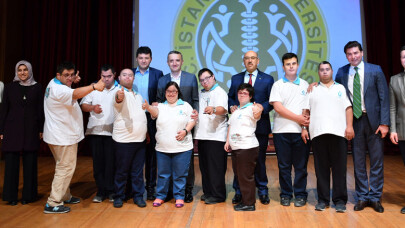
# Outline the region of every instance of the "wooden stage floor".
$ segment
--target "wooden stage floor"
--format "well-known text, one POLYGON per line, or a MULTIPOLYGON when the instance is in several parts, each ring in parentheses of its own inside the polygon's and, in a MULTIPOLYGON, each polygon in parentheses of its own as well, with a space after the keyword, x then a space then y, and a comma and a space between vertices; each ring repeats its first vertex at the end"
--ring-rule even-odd
MULTIPOLYGON (((348 155, 348 176, 347 174, 349 200, 346 213, 336 213, 334 208, 329 208, 322 212, 315 211, 316 197, 316 178, 314 173, 313 158, 311 154, 308 166, 308 204, 300 209, 293 206, 286 207, 280 206, 277 160, 275 156, 267 156, 267 173, 269 180, 269 188, 271 201, 269 205, 263 205, 257 200, 255 212, 234 212, 231 201, 234 194, 232 183, 233 173, 229 156, 226 178, 228 196, 226 202, 213 205, 206 205, 199 199, 202 194, 201 181, 197 156, 195 159, 196 179, 194 191, 195 197, 193 202, 180 209, 175 209, 173 201, 164 204, 158 208, 152 208, 152 201, 147 201, 147 208, 139 208, 130 201, 119 209, 114 208, 112 204, 107 201, 97 204, 91 202, 96 190, 95 184, 92 174, 92 157, 79 157, 75 174, 72 181, 71 188, 72 193, 82 199, 82 203, 71 206, 71 212, 66 214, 44 214, 43 209, 49 193, 54 171, 54 162, 52 157, 40 157, 38 165, 39 169, 39 188, 40 200, 27 205, 8 206, 4 201, 0 201, 0 227, 301 227, 405 227, 405 215, 400 214, 400 210, 405 204, 405 169, 400 156, 385 155, 385 182, 382 203, 386 210, 382 214, 375 212, 371 207, 359 212, 353 212, 354 200, 354 184, 352 156, 348 155)), ((2 190, 4 171, 4 160, 0 164, 0 187, 2 190)))

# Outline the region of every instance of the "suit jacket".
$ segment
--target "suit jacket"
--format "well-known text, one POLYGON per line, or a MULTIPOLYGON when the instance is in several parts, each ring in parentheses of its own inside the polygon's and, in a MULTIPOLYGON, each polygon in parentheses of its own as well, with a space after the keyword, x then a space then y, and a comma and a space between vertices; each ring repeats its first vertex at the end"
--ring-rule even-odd
MULTIPOLYGON (((148 92, 149 102, 151 104, 157 101, 156 96, 157 98, 157 93, 158 83, 159 79, 163 76, 163 72, 157 69, 150 67, 149 68, 148 92)), ((134 68, 133 70, 134 74, 136 72, 136 68, 134 68)))
POLYGON ((403 72, 398 74, 391 77, 389 88, 390 98, 390 118, 391 122, 390 129, 391 132, 397 132, 399 140, 405 140, 405 81, 404 83, 405 77, 405 73, 403 72))
MULTIPOLYGON (((254 86, 254 101, 261 104, 264 109, 262 113, 261 118, 257 123, 256 134, 264 134, 268 135, 271 131, 269 113, 273 108, 273 106, 269 104, 269 98, 270 94, 274 81, 273 77, 258 70, 258 74, 254 86)), ((244 77, 247 71, 234 75, 231 79, 231 86, 228 93, 228 109, 230 112, 230 107, 234 105, 239 105, 237 94, 237 89, 244 81, 244 77)))
MULTIPOLYGON (((181 74, 181 79, 179 87, 183 97, 183 100, 189 103, 193 108, 194 109, 198 111, 199 109, 199 104, 198 87, 197 80, 195 75, 184 71, 182 71, 181 74)), ((160 78, 158 83, 157 102, 163 102, 166 100, 165 95, 165 87, 167 83, 171 81, 171 77, 170 73, 169 73, 160 78)))
POLYGON ((34 85, 26 87, 26 100, 24 103, 22 87, 18 82, 13 82, 5 86, 3 104, 0 116, 0 134, 3 134, 2 149, 4 151, 35 151, 39 149, 40 143, 39 135, 43 130, 44 120, 43 97, 42 88, 41 84, 37 83, 34 85))
MULTIPOLYGON (((389 102, 388 88, 386 80, 380 66, 364 62, 364 77, 363 94, 365 106, 370 125, 375 132, 379 125, 390 125, 389 102)), ((352 99, 350 96, 350 92, 348 88, 348 80, 350 64, 348 64, 338 69, 336 76, 336 82, 341 83, 346 89, 347 95, 352 103, 352 99)))

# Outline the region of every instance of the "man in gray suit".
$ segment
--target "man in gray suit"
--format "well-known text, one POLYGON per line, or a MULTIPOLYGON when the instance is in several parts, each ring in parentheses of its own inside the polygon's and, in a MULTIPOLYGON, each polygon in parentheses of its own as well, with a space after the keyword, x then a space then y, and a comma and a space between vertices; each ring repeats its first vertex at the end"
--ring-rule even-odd
MULTIPOLYGON (((192 118, 194 119, 198 118, 199 101, 197 80, 195 75, 181 70, 183 62, 183 58, 182 54, 178 51, 173 50, 168 53, 167 62, 171 72, 165 75, 159 79, 158 84, 157 98, 157 102, 165 102, 165 87, 169 81, 173 81, 177 83, 183 96, 183 100, 190 104, 194 108, 192 118)), ((184 200, 187 204, 193 201, 193 197, 192 192, 194 184, 195 179, 194 168, 194 159, 192 154, 188 174, 184 200)))
MULTIPOLYGON (((390 118, 391 122, 390 129, 390 138, 393 144, 399 144, 399 148, 405 165, 405 80, 405 71, 401 71, 403 72, 398 74, 391 77, 389 88, 390 96, 390 118)), ((400 50, 400 60, 402 65, 405 70, 405 45, 400 50)), ((401 214, 405 214, 405 206, 401 210, 401 214)))
POLYGON ((370 206, 377 212, 382 213, 384 209, 380 201, 382 194, 384 181, 383 168, 383 138, 387 135, 390 122, 389 109, 389 99, 387 83, 380 66, 364 62, 362 61, 363 53, 361 44, 356 41, 350 41, 345 45, 344 50, 349 63, 338 70, 336 77, 336 82, 341 83, 346 89, 347 94, 353 105, 353 111, 354 119, 353 124, 355 136, 352 142, 355 180, 355 188, 358 201, 354 207, 354 211, 362 211, 366 206, 370 206), (369 151, 370 165, 370 175, 368 179, 366 164, 366 152, 369 151))

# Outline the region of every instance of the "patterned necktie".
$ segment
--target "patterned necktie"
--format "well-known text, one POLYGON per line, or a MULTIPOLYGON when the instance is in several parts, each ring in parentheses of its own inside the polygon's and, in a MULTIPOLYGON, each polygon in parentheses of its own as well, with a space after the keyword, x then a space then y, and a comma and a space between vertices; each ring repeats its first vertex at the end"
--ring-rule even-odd
POLYGON ((355 74, 353 84, 353 112, 354 116, 358 119, 362 114, 361 101, 360 77, 358 71, 358 67, 354 67, 356 73, 355 74))
POLYGON ((249 80, 248 84, 252 85, 253 87, 252 82, 252 74, 249 74, 249 80))

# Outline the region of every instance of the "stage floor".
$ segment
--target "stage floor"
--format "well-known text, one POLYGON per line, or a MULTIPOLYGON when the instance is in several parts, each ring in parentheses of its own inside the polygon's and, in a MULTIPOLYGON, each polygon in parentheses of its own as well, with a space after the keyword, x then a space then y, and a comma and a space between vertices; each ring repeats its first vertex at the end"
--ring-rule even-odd
MULTIPOLYGON (((263 205, 257 200, 255 212, 235 212, 231 202, 234 192, 232 188, 233 175, 230 156, 228 159, 228 167, 226 175, 227 192, 228 194, 226 202, 213 205, 206 205, 199 199, 202 194, 201 179, 197 157, 195 157, 196 181, 194 192, 194 201, 179 209, 175 208, 173 200, 157 208, 152 208, 152 201, 147 201, 147 208, 138 208, 131 200, 119 209, 113 207, 112 203, 105 201, 101 203, 92 203, 92 199, 95 194, 96 188, 92 172, 92 157, 79 157, 76 170, 71 185, 72 194, 82 199, 81 204, 71 205, 71 212, 66 214, 44 214, 43 210, 49 193, 54 171, 54 161, 52 157, 40 157, 38 161, 39 201, 27 205, 7 206, 5 201, 0 201, 0 227, 156 227, 310 227, 405 227, 405 215, 400 214, 400 210, 405 204, 405 168, 400 156, 385 155, 385 183, 382 204, 385 208, 385 213, 377 213, 371 207, 359 212, 354 212, 354 182, 352 156, 348 155, 348 165, 347 178, 349 199, 346 213, 336 213, 333 207, 321 212, 314 210, 316 202, 316 180, 313 163, 313 158, 311 154, 308 165, 308 204, 300 209, 293 206, 285 207, 280 205, 277 160, 276 156, 267 156, 267 173, 269 180, 269 190, 271 201, 269 205, 263 205)), ((4 168, 4 160, 0 164, 0 188, 3 188, 4 168)), ((20 184, 20 196, 22 186, 20 184)))

